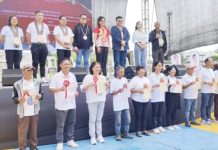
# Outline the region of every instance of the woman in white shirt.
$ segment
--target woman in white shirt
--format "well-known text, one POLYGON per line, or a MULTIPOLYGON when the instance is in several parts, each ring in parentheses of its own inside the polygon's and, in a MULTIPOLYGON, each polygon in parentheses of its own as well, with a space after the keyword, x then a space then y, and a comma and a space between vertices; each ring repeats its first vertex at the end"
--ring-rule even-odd
POLYGON ((145 99, 144 95, 145 89, 146 87, 147 89, 149 85, 150 86, 149 78, 145 77, 145 68, 142 66, 137 66, 136 69, 136 73, 137 75, 133 78, 132 78, 130 82, 131 96, 135 112, 135 120, 136 136, 141 137, 143 133, 143 135, 149 136, 149 134, 146 130, 147 125, 148 111, 149 99, 145 99))
POLYGON ((24 39, 23 30, 19 27, 18 26, 18 18, 15 16, 10 16, 8 21, 8 25, 4 26, 1 32, 1 38, 0 38, 4 43, 4 48, 6 56, 7 69, 19 69, 20 67, 20 63, 22 59, 22 49, 23 51, 22 43, 24 39))
POLYGON ((178 108, 179 110, 180 104, 180 94, 182 91, 182 83, 175 77, 176 73, 176 69, 172 66, 168 66, 166 70, 169 75, 167 76, 168 80, 168 92, 166 92, 166 118, 168 129, 171 130, 180 129, 180 127, 176 125, 176 112, 178 108), (180 92, 179 90, 176 90, 180 88, 180 92))
POLYGON ((89 134, 91 138, 90 142, 92 143, 90 144, 96 145, 96 134, 97 136, 97 141, 101 143, 104 143, 105 141, 102 135, 102 119, 105 105, 106 97, 106 92, 108 84, 105 76, 101 75, 101 67, 100 63, 96 62, 93 62, 90 66, 90 74, 86 75, 81 86, 81 90, 85 92, 86 92, 86 101, 88 105, 89 117, 89 134))
POLYGON ((135 64, 137 66, 143 66, 146 70, 147 55, 147 51, 148 37, 147 33, 143 32, 142 27, 142 22, 138 21, 136 24, 135 28, 135 32, 133 34, 132 40, 135 46, 134 48, 135 64))
POLYGON ((159 132, 163 132, 167 131, 162 127, 162 116, 165 99, 165 90, 161 88, 161 84, 167 84, 165 80, 164 79, 165 77, 163 73, 161 73, 161 71, 163 67, 163 65, 161 61, 158 61, 154 63, 154 69, 155 71, 148 77, 152 85, 152 92, 151 96, 152 112, 153 128, 153 132, 157 134, 161 133, 159 132))
POLYGON ((215 100, 214 98, 214 113, 215 121, 218 122, 218 64, 215 64, 214 67, 214 72, 216 83, 215 100))

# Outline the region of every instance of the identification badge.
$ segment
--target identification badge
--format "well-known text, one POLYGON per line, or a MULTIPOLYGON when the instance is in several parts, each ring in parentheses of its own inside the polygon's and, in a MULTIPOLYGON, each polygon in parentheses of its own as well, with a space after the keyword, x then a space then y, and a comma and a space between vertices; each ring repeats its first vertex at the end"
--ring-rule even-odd
POLYGON ((21 39, 18 37, 14 37, 13 39, 13 43, 17 49, 21 44, 21 39))

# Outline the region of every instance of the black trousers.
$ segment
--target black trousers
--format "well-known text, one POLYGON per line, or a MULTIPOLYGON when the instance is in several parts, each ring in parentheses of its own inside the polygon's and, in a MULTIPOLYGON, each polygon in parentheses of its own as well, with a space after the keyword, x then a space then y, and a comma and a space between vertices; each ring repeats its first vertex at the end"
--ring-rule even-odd
POLYGON ((34 68, 35 66, 35 69, 33 73, 33 77, 36 78, 37 76, 38 65, 40 65, 40 75, 41 77, 45 77, 45 66, 47 58, 48 52, 47 46, 44 44, 37 44, 33 43, 31 46, 32 60, 32 64, 34 68))
POLYGON ((101 52, 99 54, 97 51, 97 47, 95 48, 96 56, 96 61, 100 63, 101 65, 102 71, 104 76, 108 75, 107 74, 107 66, 108 52, 108 47, 99 47, 101 48, 101 52))
POLYGON ((58 60, 57 69, 58 73, 61 69, 60 66, 59 66, 62 60, 66 58, 69 59, 70 59, 71 54, 71 50, 57 49, 57 56, 58 60))
POLYGON ((20 50, 5 50, 6 60, 7 65, 7 69, 20 69, 20 63, 22 59, 22 51, 20 50))
POLYGON ((164 102, 154 102, 156 103, 151 103, 152 105, 152 114, 153 128, 156 128, 162 126, 162 113, 164 105, 164 102))
POLYGON ((133 100, 133 102, 132 100, 135 112, 135 127, 137 132, 140 131, 145 131, 146 129, 148 114, 148 108, 149 102, 144 103, 138 102, 133 100))
POLYGON ((176 123, 176 113, 177 109, 179 109, 180 98, 180 94, 178 93, 172 93, 166 92, 166 117, 167 124, 168 126, 175 125, 176 123))

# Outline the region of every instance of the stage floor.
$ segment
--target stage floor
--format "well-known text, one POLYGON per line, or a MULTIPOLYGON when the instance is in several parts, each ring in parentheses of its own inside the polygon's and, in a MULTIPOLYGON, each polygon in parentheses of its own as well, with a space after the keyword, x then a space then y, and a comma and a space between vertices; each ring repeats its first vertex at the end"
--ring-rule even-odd
MULTIPOLYGON (((106 142, 103 144, 91 145, 89 141, 90 140, 87 140, 77 141, 80 147, 76 149, 79 150, 103 150, 101 149, 108 150, 146 150, 144 149, 151 150, 218 150, 218 141, 217 143, 218 135, 218 123, 214 123, 210 126, 206 125, 196 126, 192 126, 192 128, 188 128, 186 127, 182 124, 179 126, 183 129, 171 131, 167 130, 165 133, 157 134, 152 134, 152 135, 148 137, 144 136, 141 138, 136 137, 134 133, 130 134, 135 137, 131 140, 125 139, 119 142, 118 142, 114 140, 114 136, 105 137, 106 142)), ((51 145, 38 146, 40 147, 37 147, 41 150, 54 150, 56 147, 55 143, 51 145)), ((72 148, 69 148, 65 143, 64 148, 64 150, 72 150, 72 148)), ((197 122, 200 122, 199 118, 197 122)))

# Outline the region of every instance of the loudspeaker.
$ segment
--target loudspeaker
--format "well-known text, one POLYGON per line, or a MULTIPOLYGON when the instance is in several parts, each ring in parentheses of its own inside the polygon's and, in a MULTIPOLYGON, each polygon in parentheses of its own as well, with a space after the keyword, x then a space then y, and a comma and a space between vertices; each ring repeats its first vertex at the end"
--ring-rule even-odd
POLYGON ((3 69, 2 72, 2 85, 5 86, 13 86, 14 83, 19 80, 23 77, 22 72, 22 70, 20 69, 3 69))
POLYGON ((125 76, 127 79, 131 79, 135 76, 136 72, 136 66, 129 66, 125 68, 125 76))
POLYGON ((85 68, 71 68, 70 71, 71 72, 75 75, 77 82, 82 82, 87 73, 85 68))
POLYGON ((186 74, 186 69, 185 65, 172 65, 175 67, 176 71, 176 76, 182 76, 186 74))

